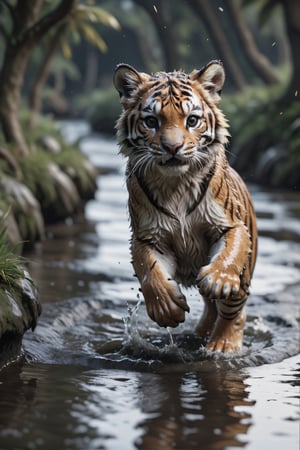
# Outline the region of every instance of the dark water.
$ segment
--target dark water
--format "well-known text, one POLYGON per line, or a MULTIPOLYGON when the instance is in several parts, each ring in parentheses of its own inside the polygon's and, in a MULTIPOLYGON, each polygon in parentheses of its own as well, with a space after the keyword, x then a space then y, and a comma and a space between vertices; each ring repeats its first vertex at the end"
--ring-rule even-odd
MULTIPOLYGON (((299 450, 299 362, 300 222, 300 195, 296 193, 270 193, 252 189, 259 220, 259 256, 250 298, 247 304, 248 316, 243 353, 233 357, 215 356, 206 353, 199 338, 194 337, 192 332, 201 313, 202 305, 197 292, 192 290, 187 291, 191 312, 184 324, 172 331, 161 329, 148 319, 130 263, 128 244, 129 236, 122 162, 113 141, 90 137, 82 141, 82 148, 98 166, 104 167, 107 173, 99 178, 99 189, 95 199, 87 205, 85 218, 49 228, 49 239, 30 253, 30 272, 38 283, 44 311, 34 333, 27 333, 24 343, 24 359, 0 372, 0 449, 61 449, 154 450, 225 449, 244 448, 254 450, 299 450)), ((66 133, 72 137, 85 132, 84 124, 65 124, 66 133)))

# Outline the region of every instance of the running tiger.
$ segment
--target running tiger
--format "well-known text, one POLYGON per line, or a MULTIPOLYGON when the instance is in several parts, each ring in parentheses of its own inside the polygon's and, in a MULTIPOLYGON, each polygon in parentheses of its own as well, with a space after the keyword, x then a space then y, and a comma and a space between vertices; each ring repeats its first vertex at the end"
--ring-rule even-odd
POLYGON ((246 319, 245 307, 257 252, 257 235, 255 213, 247 188, 238 174, 230 167, 225 154, 229 134, 227 121, 218 107, 225 76, 222 64, 218 61, 212 61, 200 70, 195 70, 188 75, 180 71, 170 73, 160 72, 151 75, 139 72, 127 64, 118 64, 114 76, 114 84, 120 95, 123 111, 117 123, 117 134, 121 152, 128 160, 126 173, 132 233, 131 248, 134 268, 140 283, 149 316, 161 327, 175 327, 185 319, 185 312, 189 312, 189 306, 179 286, 197 286, 204 300, 204 311, 196 328, 196 334, 208 338, 207 349, 222 352, 238 351, 242 348, 244 326, 246 319))

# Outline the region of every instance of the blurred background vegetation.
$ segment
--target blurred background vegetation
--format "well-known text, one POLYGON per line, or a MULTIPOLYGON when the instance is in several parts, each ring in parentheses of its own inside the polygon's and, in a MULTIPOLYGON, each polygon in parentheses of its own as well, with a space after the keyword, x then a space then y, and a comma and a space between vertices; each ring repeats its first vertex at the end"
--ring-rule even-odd
POLYGON ((84 120, 90 123, 93 131, 113 136, 115 122, 120 112, 119 98, 112 86, 112 75, 117 64, 122 62, 135 66, 138 70, 150 72, 182 69, 186 72, 199 69, 213 59, 222 59, 227 77, 221 105, 230 122, 232 138, 228 151, 230 161, 248 182, 263 184, 271 188, 299 190, 300 184, 300 104, 299 100, 300 60, 300 0, 0 0, 0 293, 0 354, 5 345, 11 350, 14 335, 16 351, 20 348, 21 337, 26 329, 34 327, 41 309, 30 276, 23 270, 23 260, 14 256, 16 252, 21 253, 25 245, 31 245, 45 236, 45 224, 79 215, 85 202, 93 196, 96 190, 96 171, 77 145, 66 142, 57 119, 84 120), (11 296, 22 313, 21 319, 12 313, 11 296))
POLYGON ((7 160, 9 153, 16 157, 28 157, 32 150, 32 135, 38 136, 40 113, 60 118, 85 118, 91 123, 93 130, 108 134, 114 133, 114 123, 120 111, 118 98, 112 86, 112 76, 115 66, 121 62, 131 64, 139 70, 150 72, 161 70, 170 71, 180 68, 187 72, 201 67, 213 58, 222 60, 227 76, 221 106, 230 120, 232 139, 229 154, 232 163, 249 181, 262 183, 275 187, 299 189, 300 167, 300 117, 299 94, 300 66, 299 58, 300 38, 300 4, 297 0, 87 0, 0 0, 0 122, 3 130, 0 135, 1 157, 7 160), (26 126, 21 122, 20 109, 28 110, 26 126))

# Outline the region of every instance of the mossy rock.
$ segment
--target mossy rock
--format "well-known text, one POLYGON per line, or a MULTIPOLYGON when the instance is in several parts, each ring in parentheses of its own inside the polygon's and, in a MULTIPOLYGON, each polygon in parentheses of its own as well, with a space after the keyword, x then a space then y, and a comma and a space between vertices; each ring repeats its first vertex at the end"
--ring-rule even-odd
POLYGON ((41 307, 38 296, 37 290, 27 271, 23 267, 24 260, 15 254, 12 247, 7 240, 7 235, 5 225, 5 216, 0 221, 0 368, 17 358, 20 354, 20 350, 23 336, 28 329, 34 329, 41 311, 41 307))
POLYGON ((32 242, 43 239, 44 235, 44 222, 39 203, 29 188, 22 183, 11 177, 5 176, 3 175, 0 179, 0 188, 1 186, 3 205, 0 204, 0 211, 2 210, 1 216, 5 215, 5 211, 9 211, 6 221, 9 239, 15 246, 17 243, 32 242))
MULTIPOLYGON (((43 234, 43 223, 51 223, 63 220, 82 211, 85 202, 93 197, 97 188, 97 172, 88 159, 80 150, 77 145, 66 143, 53 124, 53 136, 42 128, 39 133, 34 133, 35 141, 31 135, 31 152, 27 157, 18 158, 13 148, 9 149, 11 156, 17 161, 14 165, 4 160, 0 161, 0 183, 6 196, 3 200, 6 206, 10 205, 20 230, 21 240, 33 243, 41 238, 43 234), (28 205, 24 209, 24 200, 26 196, 28 205), (16 172, 15 166, 18 168, 18 181, 15 176, 16 172)), ((0 209, 4 210, 1 206, 1 197, 0 200, 0 209)))
POLYGON ((39 316, 41 312, 41 306, 38 297, 37 291, 27 272, 24 270, 22 277, 18 280, 19 284, 14 287, 1 283, 0 292, 0 369, 5 365, 19 357, 20 353, 23 335, 26 331, 30 329, 34 330, 39 316))

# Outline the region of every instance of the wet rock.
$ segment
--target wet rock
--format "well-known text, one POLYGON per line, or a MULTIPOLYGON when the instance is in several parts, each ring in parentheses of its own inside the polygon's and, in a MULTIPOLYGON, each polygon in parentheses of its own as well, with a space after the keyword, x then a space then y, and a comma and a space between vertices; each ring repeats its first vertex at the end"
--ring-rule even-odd
POLYGON ((8 227, 8 234, 11 240, 15 245, 21 241, 29 241, 31 242, 43 239, 44 235, 44 222, 40 206, 38 202, 30 190, 25 185, 14 179, 7 176, 2 176, 0 182, 0 187, 5 194, 10 198, 11 210, 9 215, 12 216, 9 221, 12 228, 8 227))
POLYGON ((3 220, 6 226, 6 232, 8 241, 11 243, 15 250, 19 250, 20 253, 22 245, 21 244, 22 240, 19 229, 17 223, 13 214, 7 214, 7 211, 4 211, 0 210, 0 220, 3 220))
POLYGON ((25 269, 23 273, 23 278, 19 279, 18 283, 22 297, 22 303, 27 307, 25 308, 28 313, 30 319, 29 326, 33 331, 36 326, 38 318, 41 312, 41 306, 38 300, 38 294, 37 289, 34 284, 28 272, 25 269))
POLYGON ((79 211, 81 204, 81 200, 77 189, 71 178, 64 172, 60 168, 57 164, 50 162, 48 165, 48 169, 53 181, 56 193, 55 201, 47 205, 42 205, 44 215, 46 222, 53 222, 64 219, 75 214, 79 211))
POLYGON ((94 195, 97 189, 97 185, 96 181, 97 177, 97 173, 95 168, 87 158, 82 161, 82 167, 85 173, 84 179, 81 177, 79 175, 74 168, 66 168, 66 172, 71 179, 74 183, 77 189, 82 200, 86 201, 94 197, 94 195))
POLYGON ((56 139, 51 135, 43 135, 37 140, 37 144, 42 148, 47 151, 52 152, 50 153, 56 154, 60 153, 62 149, 61 148, 61 144, 59 143, 57 139, 56 139))
POLYGON ((41 305, 39 301, 37 290, 34 285, 27 271, 23 270, 20 278, 16 280, 16 285, 12 287, 10 284, 1 283, 0 294, 0 369, 11 361, 15 360, 20 356, 22 340, 24 333, 30 329, 34 330, 39 316, 41 312, 41 305))

